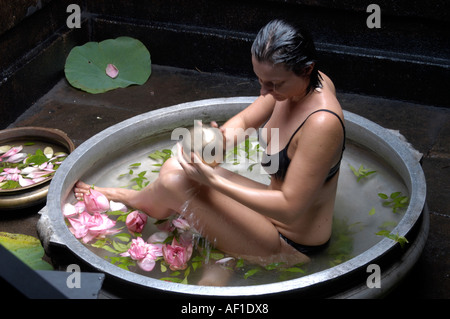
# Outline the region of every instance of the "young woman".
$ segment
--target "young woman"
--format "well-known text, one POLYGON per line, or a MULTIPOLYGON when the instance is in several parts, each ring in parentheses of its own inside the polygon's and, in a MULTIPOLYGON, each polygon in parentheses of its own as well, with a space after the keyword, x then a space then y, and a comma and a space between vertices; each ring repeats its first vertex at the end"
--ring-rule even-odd
MULTIPOLYGON (((277 141, 264 141, 268 146, 264 164, 278 163, 278 169, 272 174, 269 186, 258 183, 219 167, 212 168, 198 161, 187 163, 179 146, 179 157, 168 160, 161 169, 158 179, 141 191, 113 188, 94 187, 110 199, 140 210, 157 219, 163 219, 178 212, 219 249, 232 255, 263 263, 278 261, 297 263, 309 260, 308 256, 324 248, 330 239, 333 213, 340 163, 344 147, 345 135, 342 110, 336 98, 334 85, 329 78, 317 70, 315 49, 311 39, 292 24, 279 20, 275 20, 266 25, 257 35, 251 50, 254 71, 261 85, 261 96, 252 104, 221 126, 228 144, 237 143, 232 129, 262 128, 268 129, 279 128, 279 137, 277 141)), ((76 198, 80 198, 89 191, 90 186, 79 181, 74 190, 76 198)))

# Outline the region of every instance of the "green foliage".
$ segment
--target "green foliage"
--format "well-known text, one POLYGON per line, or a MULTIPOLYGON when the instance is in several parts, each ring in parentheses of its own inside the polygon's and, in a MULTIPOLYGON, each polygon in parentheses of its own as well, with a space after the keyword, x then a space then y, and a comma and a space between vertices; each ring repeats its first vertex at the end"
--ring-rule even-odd
POLYGON ((402 192, 393 192, 389 196, 383 193, 379 193, 378 196, 382 199, 384 200, 383 205, 387 207, 391 207, 394 213, 398 213, 400 209, 403 209, 407 207, 409 203, 409 197, 407 196, 401 196, 402 192))
MULTIPOLYGON (((164 149, 161 151, 158 150, 148 155, 148 157, 152 159, 160 162, 161 163, 153 164, 153 166, 160 167, 170 158, 174 155, 172 151, 169 149, 164 149)), ((155 170, 154 170, 151 172, 159 173, 159 169, 155 170)))
POLYGON ((330 266, 335 266, 344 262, 352 258, 353 244, 353 236, 355 232, 355 228, 362 226, 358 223, 352 224, 348 224, 348 220, 345 218, 333 218, 332 235, 329 246, 326 252, 329 258, 330 262, 329 261, 330 266))
POLYGON ((0 183, 0 189, 6 190, 11 189, 21 188, 20 187, 22 186, 16 181, 9 180, 0 183))
MULTIPOLYGON (((264 274, 264 272, 275 272, 278 276, 279 280, 282 281, 292 279, 295 274, 305 274, 303 267, 302 269, 303 264, 297 264, 287 268, 284 262, 276 262, 263 266, 256 266, 247 270, 244 274, 244 279, 247 279, 259 273, 264 274)), ((240 266, 236 265, 236 268, 244 267, 243 260, 240 266)))
POLYGON ((402 248, 404 248, 405 244, 409 243, 407 239, 403 236, 399 236, 399 234, 392 234, 390 231, 386 230, 382 230, 378 232, 377 231, 376 235, 386 237, 399 243, 402 248))
POLYGON ((48 161, 49 160, 44 154, 42 150, 38 149, 39 150, 36 150, 35 154, 28 157, 25 162, 26 162, 26 164, 40 165, 48 161))
POLYGON ((34 270, 53 270, 53 267, 42 259, 44 255, 44 250, 40 243, 39 239, 31 236, 20 234, 13 234, 4 232, 0 232, 0 244, 2 245, 20 260, 34 270))
POLYGON ((377 172, 375 171, 371 171, 368 169, 363 167, 362 163, 357 171, 352 165, 349 164, 349 166, 354 175, 357 177, 357 182, 359 182, 362 178, 366 178, 375 173, 377 172))
MULTIPOLYGON (((141 190, 145 188, 150 182, 145 175, 146 175, 147 171, 141 171, 141 172, 137 174, 137 176, 131 179, 132 184, 126 187, 131 187, 132 189, 140 191, 141 190)), ((141 163, 135 163, 130 165, 129 164, 129 169, 127 173, 119 175, 119 178, 126 176, 133 176, 134 174, 134 169, 141 167, 141 163)))
POLYGON ((104 257, 107 259, 113 264, 121 268, 129 271, 129 268, 127 267, 136 266, 136 263, 129 257, 114 256, 116 257, 108 256, 104 257))
POLYGON ((257 163, 259 153, 262 152, 258 143, 251 143, 257 140, 253 138, 248 138, 244 141, 237 145, 224 156, 227 161, 233 161, 233 165, 240 165, 239 156, 244 156, 245 159, 252 163, 247 168, 248 171, 252 171, 254 167, 257 163))
POLYGON ((129 37, 119 37, 115 39, 110 39, 100 42, 89 42, 81 46, 77 46, 73 48, 66 59, 65 68, 65 75, 69 83, 74 87, 90 93, 101 93, 118 88, 124 88, 134 84, 141 85, 145 83, 151 74, 151 65, 150 54, 142 42, 129 37), (112 78, 106 74, 106 68, 108 64, 113 64, 119 71, 117 78, 112 78))

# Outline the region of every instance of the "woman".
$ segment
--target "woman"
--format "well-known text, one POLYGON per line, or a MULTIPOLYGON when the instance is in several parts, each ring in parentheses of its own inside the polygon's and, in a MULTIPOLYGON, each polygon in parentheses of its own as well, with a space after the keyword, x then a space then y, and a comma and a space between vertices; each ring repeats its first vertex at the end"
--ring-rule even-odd
MULTIPOLYGON (((269 149, 276 151, 265 155, 266 165, 275 160, 279 163, 278 170, 273 174, 269 186, 258 183, 219 167, 213 168, 198 161, 187 163, 179 146, 178 158, 169 159, 161 169, 158 179, 142 191, 94 187, 109 198, 140 210, 157 219, 164 219, 174 213, 179 213, 198 229, 206 238, 224 252, 264 264, 276 261, 295 263, 308 261, 308 255, 325 247, 330 238, 339 167, 344 147, 345 133, 342 110, 336 98, 334 86, 330 79, 318 71, 315 62, 315 50, 312 41, 295 26, 283 21, 275 20, 266 25, 257 35, 251 50, 253 67, 261 85, 261 96, 252 104, 224 124, 221 129, 228 144, 237 144, 232 129, 261 128, 279 128, 279 141, 266 141, 269 149)), ((80 198, 89 191, 89 185, 79 181, 74 190, 76 197, 80 198)))

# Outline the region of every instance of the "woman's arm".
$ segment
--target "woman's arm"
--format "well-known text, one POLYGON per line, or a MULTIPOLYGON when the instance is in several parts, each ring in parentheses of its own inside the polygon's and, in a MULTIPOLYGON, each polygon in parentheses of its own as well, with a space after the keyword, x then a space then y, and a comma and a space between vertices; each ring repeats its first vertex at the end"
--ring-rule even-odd
POLYGON ((243 136, 237 134, 237 130, 246 130, 249 128, 253 128, 258 129, 271 115, 275 106, 275 101, 271 95, 259 96, 253 103, 230 119, 222 126, 220 128, 224 136, 226 143, 226 149, 230 149, 234 147, 243 140, 238 138, 243 136))
MULTIPOLYGON (((342 134, 342 128, 336 118, 325 113, 313 115, 304 127, 304 132, 293 141, 297 146, 281 189, 277 190, 268 189, 264 190, 247 187, 234 183, 215 173, 214 169, 201 163, 197 159, 191 164, 186 163, 183 157, 179 159, 181 165, 190 178, 200 183, 208 185, 248 207, 268 217, 287 224, 292 222, 311 207, 326 178, 327 174, 342 146, 339 138, 342 134)), ((181 148, 178 153, 181 154, 181 148)))

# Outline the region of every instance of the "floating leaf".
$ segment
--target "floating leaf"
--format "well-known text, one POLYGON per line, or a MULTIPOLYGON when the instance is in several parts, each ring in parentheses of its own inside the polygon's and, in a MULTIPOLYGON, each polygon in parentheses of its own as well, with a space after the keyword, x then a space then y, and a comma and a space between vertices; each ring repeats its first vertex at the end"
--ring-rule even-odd
POLYGON ((378 196, 382 199, 388 199, 388 196, 386 194, 382 193, 378 193, 378 196))
POLYGON ((386 237, 399 243, 402 249, 405 245, 406 244, 410 242, 403 236, 399 236, 398 232, 397 234, 390 233, 390 232, 386 230, 382 230, 378 232, 377 231, 376 235, 386 237))
MULTIPOLYGON (((68 81, 71 85, 75 87, 90 93, 101 93, 118 88, 123 88, 134 84, 141 85, 145 83, 151 74, 151 65, 150 54, 142 42, 138 40, 128 37, 119 37, 115 39, 110 39, 100 42, 89 42, 82 46, 74 47, 68 55, 65 66, 65 74, 68 81), (121 73, 110 72, 106 71, 109 64, 112 65, 121 73)), ((111 65, 108 69, 112 69, 111 65)))
POLYGON ((260 271, 262 270, 259 268, 254 268, 252 269, 251 269, 244 274, 244 279, 248 279, 250 277, 254 275, 260 271))

